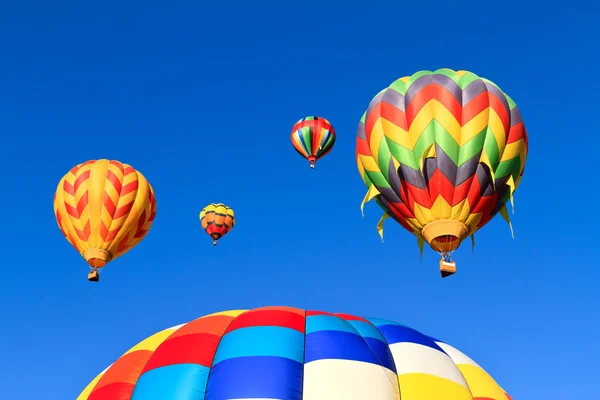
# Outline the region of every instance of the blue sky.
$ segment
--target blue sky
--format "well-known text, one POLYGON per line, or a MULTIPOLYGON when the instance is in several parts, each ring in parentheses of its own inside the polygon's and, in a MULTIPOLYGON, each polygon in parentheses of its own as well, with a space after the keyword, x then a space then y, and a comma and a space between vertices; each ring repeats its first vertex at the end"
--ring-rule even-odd
POLYGON ((242 3, 156 2, 31 2, 4 1, 0 15, 0 178, 4 187, 0 202, 3 223, 0 289, 2 330, 0 352, 0 392, 5 399, 74 399, 91 379, 135 343, 161 329, 216 311, 271 305, 286 305, 384 318, 401 322, 454 345, 487 369, 515 399, 600 398, 595 371, 600 354, 597 282, 600 275, 593 239, 598 233, 596 157, 589 150, 600 145, 597 130, 598 92, 596 41, 600 32, 589 8, 544 4, 543 10, 526 2, 480 3, 360 2, 242 3), (354 156, 356 126, 373 95, 394 80, 421 69, 468 69, 495 82, 518 103, 530 136, 530 152, 524 178, 516 194, 515 239, 499 217, 479 233, 474 257, 467 244, 455 254, 460 273, 440 280, 436 254, 427 250, 421 264, 414 237, 388 219, 383 245, 374 229, 382 211, 372 202, 361 217, 359 206, 366 190, 357 171, 354 156), (87 283, 85 262, 63 238, 54 219, 51 200, 59 179, 75 164, 94 158, 116 159, 133 165, 147 177, 156 190, 158 213, 150 233, 138 247, 108 266, 99 285, 87 283), (289 143, 289 131, 298 118, 314 114, 329 118, 339 134, 335 148, 311 171, 289 143), (199 226, 198 213, 209 202, 225 202, 235 209, 239 224, 215 248, 199 226))

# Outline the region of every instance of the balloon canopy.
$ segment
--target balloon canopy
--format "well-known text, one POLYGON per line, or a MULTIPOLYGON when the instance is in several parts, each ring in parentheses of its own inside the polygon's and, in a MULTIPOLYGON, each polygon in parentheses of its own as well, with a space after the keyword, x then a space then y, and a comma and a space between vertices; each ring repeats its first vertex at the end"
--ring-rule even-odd
POLYGON ((54 198, 54 211, 59 228, 67 240, 85 259, 93 271, 88 276, 88 280, 95 281, 99 279, 98 270, 104 267, 111 261, 121 256, 137 245, 146 235, 152 226, 156 213, 156 203, 153 189, 144 176, 130 165, 114 160, 99 159, 87 161, 74 167, 60 180, 54 198))
POLYGON ((435 71, 423 71, 398 79, 374 97, 360 121, 357 132, 356 157, 359 172, 368 189, 363 204, 373 198, 385 212, 377 228, 382 236, 384 219, 391 217, 407 230, 416 236, 420 249, 427 243, 444 257, 456 249, 465 238, 471 236, 499 212, 510 224, 506 203, 513 200, 513 195, 523 175, 528 149, 527 134, 519 110, 513 100, 493 83, 470 72, 442 69, 435 71))
POLYGON ((504 390, 475 362, 454 347, 403 325, 386 320, 283 307, 266 307, 247 311, 228 311, 209 315, 159 332, 137 344, 93 380, 76 400, 201 400, 247 399, 318 400, 410 400, 414 399, 425 400, 511 400, 504 390))
POLYGON ((296 122, 292 128, 290 137, 294 148, 300 155, 308 160, 311 168, 314 168, 316 161, 329 153, 333 148, 336 138, 336 134, 334 128, 328 120, 322 117, 314 116, 308 116, 296 122))

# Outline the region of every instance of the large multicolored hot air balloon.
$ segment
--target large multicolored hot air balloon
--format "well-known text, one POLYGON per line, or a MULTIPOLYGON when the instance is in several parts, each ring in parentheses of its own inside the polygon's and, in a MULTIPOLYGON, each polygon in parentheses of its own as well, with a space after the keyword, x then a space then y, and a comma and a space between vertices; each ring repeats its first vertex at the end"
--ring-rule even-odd
POLYGON ((83 391, 76 400, 98 400, 111 399, 130 400, 271 399, 294 400, 416 400, 510 400, 509 396, 488 373, 466 355, 450 345, 397 323, 380 319, 283 307, 266 307, 247 311, 228 311, 210 315, 159 332, 137 344, 96 377, 83 391))
POLYGON ((309 116, 300 120, 293 126, 291 134, 291 140, 294 147, 298 153, 309 161, 311 169, 313 168, 317 160, 323 157, 331 151, 334 145, 336 137, 335 130, 328 120, 324 118, 316 116, 309 116))
POLYGON ((88 161, 74 167, 59 182, 54 198, 54 209, 57 222, 64 236, 87 261, 92 270, 87 276, 90 281, 99 281, 99 270, 112 260, 124 254, 141 241, 150 229, 156 215, 156 203, 152 187, 141 173, 129 165, 114 161, 102 159, 88 161))
POLYGON ((378 226, 381 236, 384 219, 391 217, 417 237, 422 252, 424 241, 443 256, 440 265, 443 278, 457 271, 450 255, 464 239, 472 235, 499 212, 510 225, 506 204, 509 199, 513 203, 513 194, 522 179, 528 148, 527 134, 516 103, 493 83, 470 72, 441 69, 436 71, 423 71, 397 80, 373 98, 358 127, 356 150, 357 163, 360 175, 369 189, 361 207, 373 198, 385 212, 378 226))
POLYGON ((205 231, 213 240, 213 245, 217 246, 217 241, 231 230, 235 224, 235 215, 233 209, 232 209, 221 203, 212 203, 200 211, 200 219, 202 227, 205 231))

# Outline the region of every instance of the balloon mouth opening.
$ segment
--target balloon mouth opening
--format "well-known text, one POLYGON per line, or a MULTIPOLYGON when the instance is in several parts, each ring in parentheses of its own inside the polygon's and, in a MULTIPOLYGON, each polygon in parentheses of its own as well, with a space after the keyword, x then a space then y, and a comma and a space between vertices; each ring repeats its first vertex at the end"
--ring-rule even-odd
POLYGON ((439 236, 435 238, 429 243, 433 250, 443 253, 447 253, 452 251, 459 247, 461 241, 456 236, 450 235, 439 236))
POLYGON ((83 255, 87 262, 90 267, 95 268, 101 268, 105 266, 112 258, 111 254, 105 250, 97 249, 89 249, 84 252, 83 255))
POLYGON ((211 233, 211 238, 215 240, 218 240, 221 236, 221 234, 217 233, 213 233, 212 235, 211 233))
POLYGON ((455 250, 459 247, 461 242, 468 236, 468 229, 466 225, 460 221, 445 219, 433 221, 424 226, 421 232, 424 238, 434 251, 442 253, 447 253, 455 250))

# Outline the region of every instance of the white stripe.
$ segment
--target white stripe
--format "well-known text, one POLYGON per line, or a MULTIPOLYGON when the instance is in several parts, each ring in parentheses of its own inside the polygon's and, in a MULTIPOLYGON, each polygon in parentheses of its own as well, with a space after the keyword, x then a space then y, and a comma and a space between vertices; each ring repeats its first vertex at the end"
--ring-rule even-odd
POLYGON ((400 400, 397 376, 391 371, 379 365, 357 361, 336 359, 327 359, 309 362, 305 364, 304 375, 303 400, 400 400))
POLYGON ((456 364, 467 364, 475 366, 481 369, 484 369, 463 353, 452 346, 441 342, 436 342, 450 357, 454 362, 456 364))
POLYGON ((468 388, 468 385, 460 371, 450 357, 442 352, 431 347, 409 342, 400 342, 389 346, 394 359, 398 375, 414 373, 421 373, 439 377, 452 381, 468 388))

